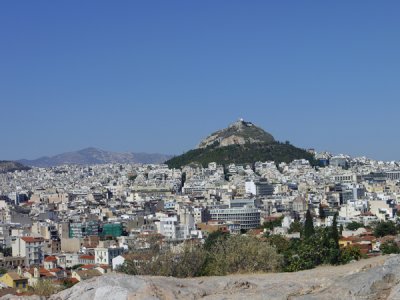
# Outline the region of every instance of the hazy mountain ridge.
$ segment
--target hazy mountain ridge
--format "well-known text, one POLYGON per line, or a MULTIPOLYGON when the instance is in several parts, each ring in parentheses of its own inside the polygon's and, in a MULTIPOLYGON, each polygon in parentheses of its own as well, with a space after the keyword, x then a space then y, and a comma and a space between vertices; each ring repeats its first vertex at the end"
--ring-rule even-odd
POLYGON ((21 159, 17 162, 30 166, 37 167, 49 167, 67 164, 89 165, 111 163, 136 163, 153 164, 162 163, 172 157, 171 155, 160 154, 156 153, 152 154, 144 153, 122 153, 107 151, 91 147, 76 151, 68 152, 49 157, 47 156, 32 160, 21 159))
POLYGON ((22 163, 11 161, 0 161, 0 173, 5 173, 9 172, 20 171, 29 170, 30 168, 25 165, 22 164, 22 163))

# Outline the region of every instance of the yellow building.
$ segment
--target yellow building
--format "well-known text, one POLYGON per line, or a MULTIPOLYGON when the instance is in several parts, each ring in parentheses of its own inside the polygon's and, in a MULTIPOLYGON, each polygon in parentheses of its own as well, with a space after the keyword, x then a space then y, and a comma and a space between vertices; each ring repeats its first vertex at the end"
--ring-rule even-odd
POLYGON ((0 282, 4 283, 5 284, 9 287, 17 289, 17 291, 22 292, 26 292, 28 289, 28 279, 23 277, 19 275, 15 272, 9 272, 0 277, 0 282))

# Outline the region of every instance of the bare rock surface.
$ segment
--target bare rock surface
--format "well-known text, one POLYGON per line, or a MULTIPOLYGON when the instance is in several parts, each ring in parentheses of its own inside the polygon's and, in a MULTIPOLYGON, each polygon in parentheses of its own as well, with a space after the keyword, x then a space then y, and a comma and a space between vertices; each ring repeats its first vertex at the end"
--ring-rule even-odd
MULTIPOLYGON (((393 256, 377 257, 352 263, 344 266, 333 267, 329 266, 295 273, 234 275, 222 277, 206 277, 189 279, 143 276, 132 276, 120 274, 112 274, 99 277, 80 283, 69 289, 52 296, 51 300, 68 300, 72 299, 87 300, 103 300, 116 299, 126 300, 137 299, 141 300, 198 299, 212 300, 221 299, 272 299, 358 299, 385 300, 400 299, 400 255, 393 256)), ((17 299, 19 298, 7 296, 1 299, 17 299)))
POLYGON ((205 148, 209 146, 215 145, 217 142, 218 147, 222 147, 232 145, 242 145, 248 143, 271 143, 275 141, 273 136, 269 133, 249 122, 240 119, 240 120, 232 124, 227 128, 218 131, 213 133, 209 136, 200 142, 198 148, 205 148))

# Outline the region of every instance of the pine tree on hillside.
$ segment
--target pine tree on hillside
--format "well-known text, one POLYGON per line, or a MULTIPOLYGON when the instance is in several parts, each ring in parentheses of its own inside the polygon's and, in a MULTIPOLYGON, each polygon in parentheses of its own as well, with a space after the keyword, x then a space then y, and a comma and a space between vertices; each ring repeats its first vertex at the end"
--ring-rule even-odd
POLYGON ((323 207, 321 203, 319 205, 319 216, 321 219, 325 219, 326 215, 325 217, 325 212, 323 207))
POLYGON ((313 223, 313 219, 311 215, 310 210, 307 210, 305 223, 304 230, 304 235, 305 239, 308 239, 313 236, 315 232, 313 223))
POLYGON ((334 265, 338 264, 340 259, 340 254, 339 235, 337 223, 337 212, 334 216, 332 224, 331 232, 331 236, 330 238, 332 242, 332 245, 330 251, 330 263, 334 265))
POLYGON ((331 237, 334 241, 337 246, 338 249, 339 247, 339 235, 337 223, 337 212, 334 216, 332 224, 331 237))

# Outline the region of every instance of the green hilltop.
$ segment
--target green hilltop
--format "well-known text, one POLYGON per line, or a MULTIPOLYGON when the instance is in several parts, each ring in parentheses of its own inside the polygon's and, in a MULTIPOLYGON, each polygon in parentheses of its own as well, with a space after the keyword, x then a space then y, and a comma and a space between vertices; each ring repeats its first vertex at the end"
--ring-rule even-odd
POLYGON ((225 129, 215 132, 201 142, 198 148, 189 151, 179 156, 174 157, 165 163, 171 168, 179 168, 192 163, 197 163, 206 166, 211 162, 215 162, 219 164, 226 165, 231 163, 240 164, 253 163, 257 161, 273 161, 277 164, 283 162, 288 163, 296 159, 306 159, 314 166, 316 163, 313 155, 305 150, 294 146, 288 142, 282 143, 275 140, 273 136, 250 122, 239 120, 225 129))

